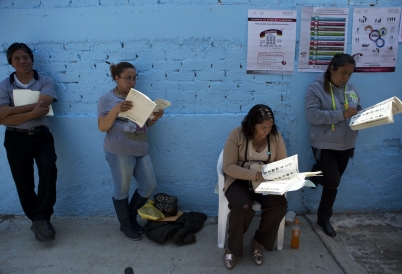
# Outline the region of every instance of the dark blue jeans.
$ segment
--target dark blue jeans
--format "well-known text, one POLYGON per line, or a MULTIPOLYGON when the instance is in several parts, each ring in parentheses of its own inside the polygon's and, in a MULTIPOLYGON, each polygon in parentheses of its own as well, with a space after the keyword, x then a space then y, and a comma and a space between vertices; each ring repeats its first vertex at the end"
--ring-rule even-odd
POLYGON ((57 157, 55 152, 53 135, 49 132, 43 132, 30 135, 26 133, 15 132, 6 130, 5 132, 4 145, 6 149, 8 161, 17 190, 21 205, 27 217, 33 221, 49 220, 53 212, 53 207, 56 201, 56 188, 57 172, 56 161, 57 157), (34 159, 37 166, 39 178, 38 193, 35 193, 34 170, 34 159))

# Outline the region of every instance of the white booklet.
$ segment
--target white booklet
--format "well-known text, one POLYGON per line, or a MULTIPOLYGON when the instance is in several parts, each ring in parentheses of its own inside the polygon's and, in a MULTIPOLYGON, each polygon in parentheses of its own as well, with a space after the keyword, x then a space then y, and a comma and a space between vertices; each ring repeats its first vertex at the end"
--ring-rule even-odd
POLYGON ((125 112, 122 112, 118 114, 119 117, 123 117, 131 120, 141 127, 145 124, 148 118, 153 119, 154 117, 153 113, 165 108, 171 105, 171 103, 165 100, 161 99, 156 99, 154 103, 148 96, 137 90, 131 89, 126 98, 126 101, 131 101, 133 104, 133 108, 125 112))
POLYGON ((364 109, 360 111, 355 115, 351 117, 350 126, 352 130, 358 130, 377 126, 394 122, 393 115, 397 114, 402 112, 402 103, 399 98, 395 97, 391 97, 391 98, 364 109))
POLYGON ((119 117, 123 117, 131 120, 141 127, 145 124, 147 120, 153 111, 156 105, 149 97, 137 90, 131 89, 126 97, 126 101, 130 101, 133 103, 133 107, 129 110, 124 112, 120 112, 118 115, 119 117))
MULTIPOLYGON (((158 112, 159 110, 163 110, 167 107, 171 106, 171 102, 168 101, 163 99, 158 98, 153 101, 157 104, 156 105, 153 111, 154 112, 158 112)), ((155 116, 151 113, 152 114, 148 117, 151 119, 153 119, 155 116)))
POLYGON ((297 154, 275 162, 270 163, 266 165, 251 165, 250 169, 258 170, 262 172, 263 176, 266 181, 262 182, 258 181, 251 181, 255 192, 258 193, 276 195, 283 195, 285 192, 297 190, 305 186, 314 187, 315 185, 310 181, 304 178, 314 176, 319 176, 323 173, 320 171, 299 173, 298 166, 298 156, 297 154))
MULTIPOLYGON (((29 104, 38 103, 39 101, 40 95, 40 91, 34 91, 27 89, 15 89, 14 91, 13 89, 13 94, 14 106, 20 106, 29 104)), ((49 111, 47 115, 45 116, 54 116, 54 115, 51 103, 49 106, 49 111)))

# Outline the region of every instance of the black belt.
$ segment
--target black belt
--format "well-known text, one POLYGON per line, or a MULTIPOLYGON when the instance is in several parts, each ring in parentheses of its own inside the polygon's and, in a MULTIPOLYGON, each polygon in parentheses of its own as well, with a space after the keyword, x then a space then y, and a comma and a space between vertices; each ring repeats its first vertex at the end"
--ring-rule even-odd
POLYGON ((23 129, 12 127, 6 127, 6 130, 17 132, 24 133, 26 133, 30 135, 37 134, 35 133, 48 132, 49 130, 49 128, 45 126, 40 126, 36 127, 27 129, 23 129))

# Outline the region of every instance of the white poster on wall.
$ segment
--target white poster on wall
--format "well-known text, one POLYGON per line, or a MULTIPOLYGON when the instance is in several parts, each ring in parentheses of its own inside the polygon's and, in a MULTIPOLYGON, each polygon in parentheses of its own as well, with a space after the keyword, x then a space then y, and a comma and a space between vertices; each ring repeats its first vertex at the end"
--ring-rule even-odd
POLYGON ((353 16, 352 39, 352 55, 356 62, 356 72, 394 72, 397 58, 400 18, 401 8, 394 7, 392 8, 355 8, 353 16))
POLYGON ((298 60, 298 71, 313 72, 325 71, 333 56, 338 53, 346 53, 347 40, 348 18, 349 9, 345 8, 331 8, 303 7, 301 14, 300 37, 300 43, 298 60))
POLYGON ((247 60, 247 74, 266 73, 275 73, 286 74, 293 73, 294 68, 296 37, 296 28, 297 10, 248 10, 248 37, 247 60))

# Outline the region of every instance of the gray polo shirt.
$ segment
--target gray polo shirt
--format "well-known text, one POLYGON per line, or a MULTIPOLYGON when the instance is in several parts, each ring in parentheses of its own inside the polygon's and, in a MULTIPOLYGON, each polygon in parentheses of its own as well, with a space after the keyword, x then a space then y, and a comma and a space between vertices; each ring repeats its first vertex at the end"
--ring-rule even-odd
MULTIPOLYGON (((52 97, 54 102, 57 101, 57 95, 55 90, 55 86, 54 82, 52 78, 46 75, 38 74, 36 70, 34 70, 34 78, 30 82, 27 87, 23 87, 18 84, 14 79, 15 72, 1 82, 0 83, 0 107, 5 106, 14 106, 13 94, 13 90, 18 89, 27 89, 35 91, 40 91, 40 95, 41 94, 47 95, 52 97)), ((23 129, 31 128, 44 125, 48 127, 50 123, 49 116, 43 116, 45 117, 36 118, 22 123, 18 125, 13 125, 12 127, 23 129)))

